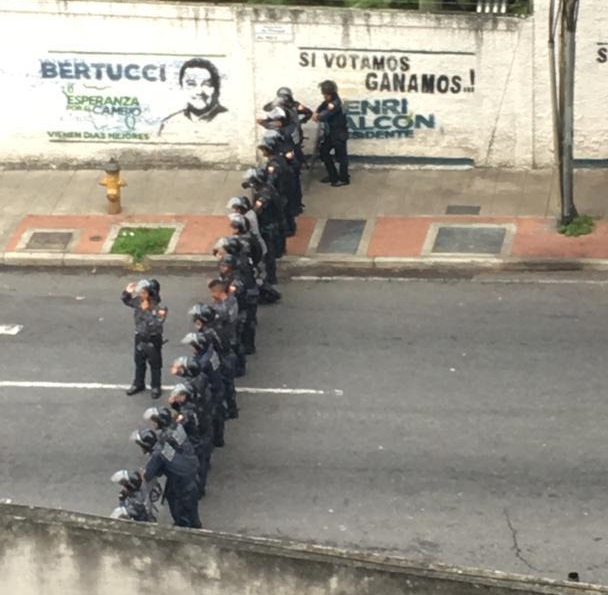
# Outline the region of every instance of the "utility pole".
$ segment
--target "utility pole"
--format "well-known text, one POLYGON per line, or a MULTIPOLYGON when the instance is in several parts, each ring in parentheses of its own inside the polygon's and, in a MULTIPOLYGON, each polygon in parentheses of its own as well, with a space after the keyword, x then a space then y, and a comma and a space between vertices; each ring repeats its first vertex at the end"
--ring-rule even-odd
POLYGON ((579 4, 580 0, 560 0, 556 7, 556 0, 551 0, 549 20, 549 46, 551 85, 553 107, 555 152, 559 173, 561 205, 561 224, 568 224, 578 215, 574 202, 574 188, 573 181, 574 101, 575 62, 576 46, 575 41, 579 4), (558 26, 559 28, 559 57, 556 62, 555 43, 558 26))

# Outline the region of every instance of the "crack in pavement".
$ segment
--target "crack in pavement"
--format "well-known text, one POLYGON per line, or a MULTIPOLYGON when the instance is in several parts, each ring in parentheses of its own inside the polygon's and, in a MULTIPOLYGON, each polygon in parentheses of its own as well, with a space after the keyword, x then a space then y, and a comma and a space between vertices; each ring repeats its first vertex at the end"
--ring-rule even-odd
POLYGON ((512 535, 513 545, 512 549, 514 550, 516 558, 517 558, 522 562, 530 569, 536 572, 542 572, 538 568, 531 564, 524 556, 522 550, 519 545, 518 537, 518 533, 513 524, 510 517, 508 509, 505 507, 503 511, 508 527, 512 535))

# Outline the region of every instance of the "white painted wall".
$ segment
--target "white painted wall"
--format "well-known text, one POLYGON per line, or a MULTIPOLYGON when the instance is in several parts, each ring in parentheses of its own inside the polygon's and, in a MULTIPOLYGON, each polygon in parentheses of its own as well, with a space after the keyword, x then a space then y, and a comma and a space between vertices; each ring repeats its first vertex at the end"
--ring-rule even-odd
MULTIPOLYGON (((253 120, 280 85, 291 86, 298 98, 314 107, 320 99, 317 84, 326 77, 336 80, 351 113, 351 154, 367 158, 441 164, 471 162, 479 166, 533 167, 550 165, 552 157, 551 114, 548 80, 546 3, 536 2, 536 16, 526 19, 470 15, 427 15, 410 12, 360 11, 204 5, 44 0, 0 0, 0 78, 4 91, 0 113, 0 161, 12 163, 91 164, 116 154, 126 164, 208 164, 247 165, 255 160, 255 140, 262 132, 253 120), (188 119, 181 113, 192 93, 178 85, 179 68, 191 58, 209 59, 219 71, 221 84, 218 115, 207 120, 188 119), (433 93, 427 85, 434 76, 433 93)), ((576 106, 577 158, 598 159, 607 158, 608 118, 602 117, 608 96, 608 46, 597 45, 608 40, 608 1, 583 2, 580 25, 576 106)), ((197 76, 208 73, 201 69, 188 72, 197 76)))

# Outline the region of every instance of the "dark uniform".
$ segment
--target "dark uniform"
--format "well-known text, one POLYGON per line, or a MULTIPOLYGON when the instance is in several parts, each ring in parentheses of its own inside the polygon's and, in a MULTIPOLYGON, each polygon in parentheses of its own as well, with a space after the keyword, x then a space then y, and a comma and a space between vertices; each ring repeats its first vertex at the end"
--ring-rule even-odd
POLYGON ((168 443, 162 445, 158 443, 152 450, 144 471, 144 479, 148 482, 163 475, 166 477, 165 494, 173 520, 175 525, 183 527, 198 528, 202 527, 198 511, 198 503, 199 491, 197 481, 199 463, 194 453, 179 452, 168 443))
POLYGON ((294 175, 292 170, 284 157, 279 152, 278 147, 275 147, 273 153, 268 157, 264 167, 268 181, 275 189, 279 197, 285 220, 285 235, 289 237, 294 235, 296 231, 296 227, 295 218, 300 210, 294 208, 298 201, 294 175))
POLYGON ((235 355, 235 376, 239 377, 245 374, 246 368, 246 360, 244 354, 240 348, 238 335, 239 315, 239 308, 237 298, 233 295, 228 295, 227 299, 223 301, 214 301, 213 306, 216 310, 218 314, 218 324, 222 335, 227 339, 232 350, 235 355))
POLYGON ((348 124, 342 101, 338 95, 336 85, 331 81, 326 81, 321 84, 321 89, 324 94, 331 95, 330 101, 324 101, 316 108, 316 114, 319 122, 325 127, 320 141, 319 154, 326 168, 329 182, 336 186, 349 184, 350 180, 348 165, 347 143, 348 135, 348 124), (339 171, 336 170, 334 159, 338 162, 339 171))
POLYGON ((277 267, 276 263, 277 255, 277 249, 282 249, 280 229, 280 219, 281 215, 275 203, 265 194, 256 192, 254 198, 254 207, 258 220, 261 235, 265 242, 267 247, 267 251, 264 258, 265 262, 266 276, 266 281, 273 285, 277 283, 277 267))
POLYGON ((134 296, 126 290, 122 292, 121 299, 125 305, 134 309, 135 332, 134 349, 135 375, 132 388, 143 390, 145 386, 146 363, 150 365, 151 375, 151 388, 160 391, 161 385, 163 332, 163 325, 166 317, 159 315, 159 310, 167 308, 151 299, 151 306, 149 310, 142 310, 140 296, 134 296))
MULTIPOLYGON (((206 379, 205 389, 211 393, 212 405, 211 409, 212 415, 213 439, 214 446, 219 447, 224 446, 224 429, 227 413, 224 401, 224 385, 221 373, 221 363, 218 355, 210 343, 204 350, 199 351, 195 358, 201 370, 200 375, 195 380, 204 375, 206 379)), ((202 379, 198 380, 199 385, 202 379)))
POLYGON ((177 422, 182 425, 197 455, 199 462, 198 485, 200 497, 204 496, 206 487, 207 479, 213 447, 212 405, 209 399, 198 399, 193 386, 186 383, 188 399, 183 403, 172 403, 172 408, 178 412, 177 422))
MULTIPOLYGON (((231 345, 229 329, 224 324, 218 313, 215 318, 206 325, 201 332, 208 335, 220 360, 220 371, 224 388, 224 400, 226 405, 227 415, 227 419, 234 419, 238 418, 238 409, 236 399, 235 379, 236 373, 236 356, 231 345)), ((214 308, 216 312, 218 308, 214 308)))

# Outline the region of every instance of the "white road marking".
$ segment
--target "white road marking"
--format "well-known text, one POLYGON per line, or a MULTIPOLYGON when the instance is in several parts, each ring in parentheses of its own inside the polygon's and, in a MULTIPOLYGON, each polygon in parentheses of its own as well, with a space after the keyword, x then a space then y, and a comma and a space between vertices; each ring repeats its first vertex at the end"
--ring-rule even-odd
MULTIPOLYGON (((90 382, 69 382, 31 381, 0 381, 0 388, 47 388, 70 389, 93 390, 126 390, 131 385, 98 383, 90 382)), ((300 395, 332 395, 339 396, 343 395, 343 391, 339 390, 323 390, 303 388, 269 388, 247 387, 237 387, 237 392, 248 394, 277 394, 300 395)), ((174 387, 172 386, 162 386, 163 390, 170 390, 174 387)))
POLYGON ((428 281, 429 279, 418 278, 414 277, 384 277, 362 276, 292 276, 291 281, 314 282, 352 281, 379 282, 403 282, 428 281))
POLYGON ((479 278, 474 280, 474 282, 492 284, 527 284, 550 285, 597 285, 602 286, 608 284, 608 280, 580 279, 535 279, 515 278, 511 279, 507 278, 498 278, 494 279, 490 278, 479 278))
POLYGON ((0 335, 8 335, 15 336, 23 329, 23 325, 15 324, 0 324, 0 335))

